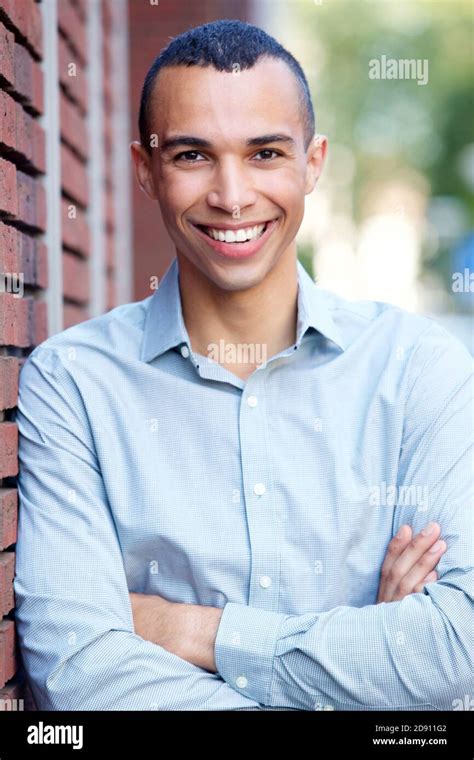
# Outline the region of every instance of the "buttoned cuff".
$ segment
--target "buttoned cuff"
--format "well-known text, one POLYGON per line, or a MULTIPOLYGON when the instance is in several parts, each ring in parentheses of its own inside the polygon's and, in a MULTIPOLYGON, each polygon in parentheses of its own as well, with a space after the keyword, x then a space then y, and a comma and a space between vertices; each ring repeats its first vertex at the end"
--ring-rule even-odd
POLYGON ((224 606, 215 641, 214 654, 217 669, 222 678, 237 691, 267 706, 271 705, 270 698, 274 656, 280 628, 287 615, 240 604, 229 602, 224 606))

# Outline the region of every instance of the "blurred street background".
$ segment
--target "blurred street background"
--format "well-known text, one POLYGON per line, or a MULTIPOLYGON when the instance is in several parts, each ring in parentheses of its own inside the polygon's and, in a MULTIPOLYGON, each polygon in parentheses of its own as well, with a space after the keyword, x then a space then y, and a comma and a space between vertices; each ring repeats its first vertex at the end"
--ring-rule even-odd
POLYGON ((474 106, 473 3, 455 0, 308 0, 284 2, 262 0, 255 4, 257 22, 281 41, 298 58, 308 76, 316 113, 316 130, 329 138, 327 165, 313 195, 308 196, 304 222, 298 239, 300 256, 319 284, 352 299, 372 299, 391 302, 404 308, 434 317, 460 338, 474 354, 472 311, 474 298, 474 106))

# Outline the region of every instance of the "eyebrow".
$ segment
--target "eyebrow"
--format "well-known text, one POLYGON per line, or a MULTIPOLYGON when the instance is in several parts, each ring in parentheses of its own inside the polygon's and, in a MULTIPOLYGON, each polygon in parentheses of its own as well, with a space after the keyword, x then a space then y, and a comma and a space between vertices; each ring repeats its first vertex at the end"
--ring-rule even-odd
MULTIPOLYGON (((179 135, 165 139, 162 143, 160 149, 162 153, 169 151, 181 145, 192 146, 196 148, 212 149, 212 143, 205 139, 189 135, 179 135)), ((296 144, 292 137, 284 134, 276 133, 246 139, 246 147, 257 147, 271 143, 281 142, 293 146, 296 144)))

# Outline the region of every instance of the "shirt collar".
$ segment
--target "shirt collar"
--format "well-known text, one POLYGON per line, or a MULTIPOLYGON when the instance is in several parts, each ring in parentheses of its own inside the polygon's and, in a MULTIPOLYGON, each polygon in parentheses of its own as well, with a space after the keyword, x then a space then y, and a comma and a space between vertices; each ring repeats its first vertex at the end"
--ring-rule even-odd
POLYGON ((297 346, 309 328, 312 328, 334 343, 344 352, 345 346, 339 329, 333 319, 327 291, 319 287, 307 272, 299 260, 297 260, 298 286, 297 346))
MULTIPOLYGON (((141 351, 141 361, 148 362, 168 350, 184 344, 190 346, 189 336, 184 323, 182 312, 178 276, 179 271, 177 258, 174 258, 156 291, 151 298, 145 321, 144 334, 141 351)), ((297 260, 298 295, 297 346, 309 328, 313 328, 344 350, 344 345, 339 331, 332 317, 325 292, 313 281, 300 262, 297 260)))

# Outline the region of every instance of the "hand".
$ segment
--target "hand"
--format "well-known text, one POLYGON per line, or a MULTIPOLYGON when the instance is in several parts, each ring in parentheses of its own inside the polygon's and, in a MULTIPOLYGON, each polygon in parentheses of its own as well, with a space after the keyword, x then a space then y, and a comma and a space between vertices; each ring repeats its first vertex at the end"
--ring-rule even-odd
POLYGON ((438 577, 437 573, 434 569, 447 547, 446 542, 439 539, 441 528, 437 523, 429 523, 423 530, 412 538, 412 528, 408 525, 402 525, 394 538, 390 541, 382 567, 377 603, 397 601, 412 593, 420 593, 426 583, 436 581, 438 577))

